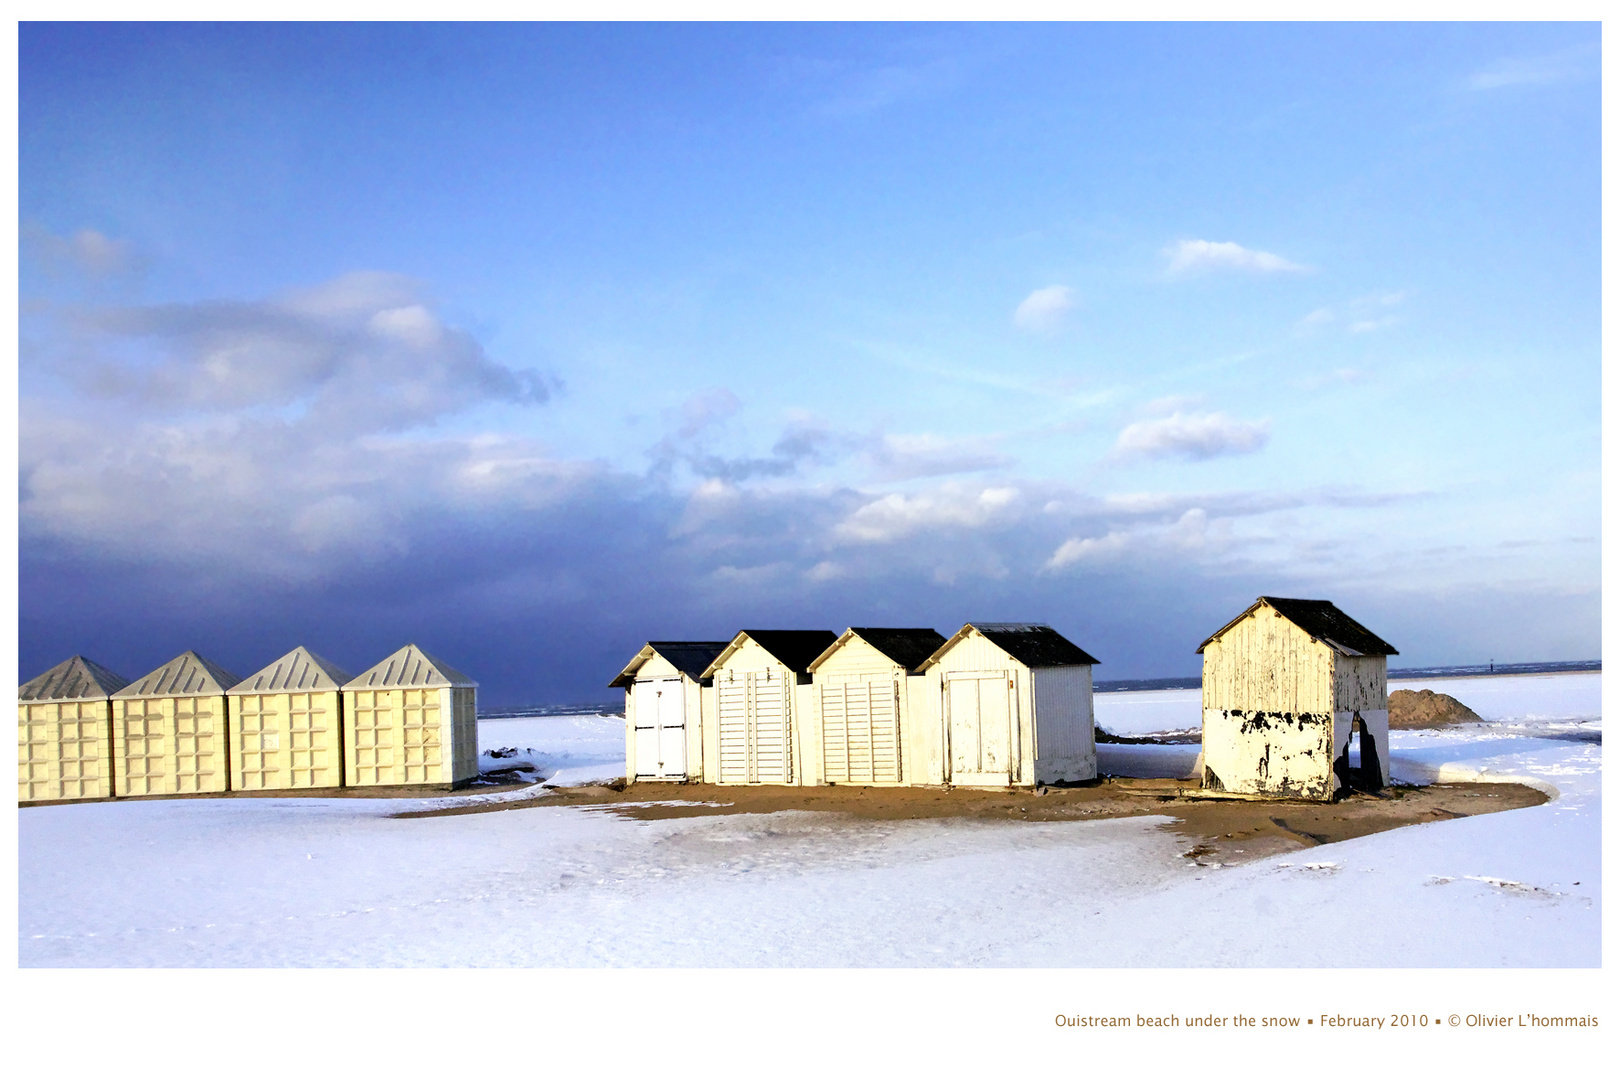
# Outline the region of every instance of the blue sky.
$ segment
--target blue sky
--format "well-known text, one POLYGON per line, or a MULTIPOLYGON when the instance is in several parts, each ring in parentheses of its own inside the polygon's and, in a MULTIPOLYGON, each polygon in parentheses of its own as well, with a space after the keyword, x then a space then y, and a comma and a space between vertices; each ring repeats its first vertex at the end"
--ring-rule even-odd
POLYGON ((1260 593, 1331 598, 1401 649, 1400 665, 1587 658, 1600 653, 1600 31, 1596 25, 23 26, 20 31, 20 670, 24 679, 77 651, 132 677, 191 647, 245 675, 300 642, 358 671, 409 639, 480 678, 486 704, 606 699, 606 682, 647 638, 726 638, 743 626, 931 625, 948 634, 967 619, 1046 620, 1104 661, 1099 678, 1193 673, 1196 644, 1260 593))

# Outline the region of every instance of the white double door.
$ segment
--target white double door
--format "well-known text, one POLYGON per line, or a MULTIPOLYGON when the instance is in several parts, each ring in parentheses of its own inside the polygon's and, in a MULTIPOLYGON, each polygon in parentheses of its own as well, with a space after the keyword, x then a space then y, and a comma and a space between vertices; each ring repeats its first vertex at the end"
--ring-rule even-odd
POLYGON ((687 740, 684 680, 675 678, 636 681, 634 707, 636 779, 687 779, 687 740))
POLYGON ((1013 782, 1018 760, 1017 715, 1014 680, 1008 671, 950 672, 945 675, 945 699, 950 749, 951 783, 966 786, 1007 786, 1013 782))
POLYGON ((833 676, 820 684, 824 780, 831 783, 897 784, 903 781, 898 676, 833 676))
POLYGON ((718 778, 720 783, 793 783, 793 767, 791 706, 793 677, 779 668, 759 671, 727 671, 715 677, 719 736, 718 778))

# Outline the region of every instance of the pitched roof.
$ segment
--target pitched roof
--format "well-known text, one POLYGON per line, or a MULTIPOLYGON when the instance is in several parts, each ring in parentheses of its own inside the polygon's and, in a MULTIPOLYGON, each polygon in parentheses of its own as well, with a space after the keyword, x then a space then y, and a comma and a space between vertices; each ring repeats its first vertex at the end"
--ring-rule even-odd
POLYGON ((729 644, 725 641, 655 641, 646 643, 633 659, 608 686, 613 687, 623 687, 634 681, 636 673, 656 653, 685 675, 694 679, 702 679, 704 671, 729 644))
POLYGON ((201 696, 223 694, 241 680, 236 675, 193 651, 187 651, 150 673, 131 683, 111 696, 122 699, 140 698, 201 696))
POLYGON ((1252 614, 1263 605, 1268 606, 1315 639, 1319 639, 1341 654, 1349 656, 1399 655, 1397 650, 1340 610, 1331 601, 1261 596, 1242 613, 1204 641, 1195 652, 1202 653, 1205 647, 1252 614))
POLYGON ((80 655, 75 655, 21 686, 18 692, 18 701, 63 701, 107 698, 127 685, 129 680, 80 655))
POLYGON ((477 683, 461 672, 445 664, 413 644, 408 644, 364 672, 342 685, 343 690, 437 687, 477 687, 477 683))
POLYGON ((333 663, 300 646, 232 687, 232 693, 273 693, 293 691, 302 692, 338 690, 352 677, 333 663))
POLYGON ((809 666, 838 636, 827 630, 744 630, 739 632, 704 670, 703 677, 708 677, 748 640, 752 640, 786 667, 800 675, 806 674, 809 666))
POLYGON ((851 627, 807 666, 811 673, 821 666, 834 652, 853 637, 858 637, 907 671, 915 671, 946 639, 933 628, 891 628, 851 627))
POLYGON ((968 623, 930 656, 923 666, 927 667, 937 663, 944 653, 972 631, 976 631, 1025 666, 1032 668, 1096 665, 1099 661, 1045 624, 1021 623, 968 623))

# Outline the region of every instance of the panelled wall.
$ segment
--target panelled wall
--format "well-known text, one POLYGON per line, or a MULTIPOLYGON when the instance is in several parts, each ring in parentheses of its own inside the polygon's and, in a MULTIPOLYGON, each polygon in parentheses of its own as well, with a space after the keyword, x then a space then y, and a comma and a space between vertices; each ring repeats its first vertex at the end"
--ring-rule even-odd
POLYGON ((111 704, 106 698, 50 702, 19 702, 18 751, 18 797, 21 802, 62 799, 101 798, 113 795, 111 704))
POLYGON ((240 790, 337 787, 342 779, 341 730, 341 693, 336 690, 316 692, 229 695, 232 706, 232 788, 240 790))
POLYGON ((123 796, 225 792, 228 788, 229 772, 226 733, 227 705, 224 695, 143 698, 113 698, 113 751, 116 794, 123 796))

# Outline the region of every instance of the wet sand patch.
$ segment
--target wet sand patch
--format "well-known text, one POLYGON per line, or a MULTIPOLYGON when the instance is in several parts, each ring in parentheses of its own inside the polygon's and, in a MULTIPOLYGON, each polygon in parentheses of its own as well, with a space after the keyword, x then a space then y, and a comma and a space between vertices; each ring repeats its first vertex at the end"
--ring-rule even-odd
POLYGON ((1051 822, 1161 815, 1175 819, 1165 827, 1190 840, 1187 856, 1205 865, 1237 863, 1417 824, 1540 805, 1549 797, 1539 790, 1513 783, 1439 783, 1421 787, 1397 786, 1375 795, 1356 793, 1333 804, 1293 800, 1225 800, 1196 795, 1185 780, 1111 778, 1085 784, 1047 788, 1044 795, 1027 790, 914 787, 737 787, 695 783, 607 785, 555 789, 537 798, 405 812, 397 817, 422 817, 514 811, 567 805, 641 821, 794 811, 840 814, 864 820, 914 820, 947 818, 984 821, 1051 822))

